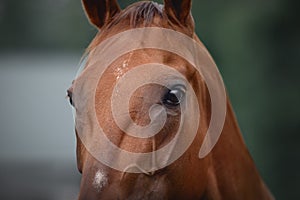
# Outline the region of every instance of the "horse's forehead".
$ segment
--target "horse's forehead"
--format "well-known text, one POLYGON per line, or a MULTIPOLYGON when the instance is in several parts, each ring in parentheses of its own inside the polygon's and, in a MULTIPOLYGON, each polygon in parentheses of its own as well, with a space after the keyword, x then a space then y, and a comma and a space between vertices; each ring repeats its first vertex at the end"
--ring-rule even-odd
POLYGON ((150 64, 150 68, 152 63, 160 63, 168 67, 170 67, 176 70, 184 76, 188 78, 192 76, 195 72, 195 68, 193 68, 191 64, 183 58, 170 52, 168 52, 156 49, 143 49, 141 50, 132 51, 128 53, 121 56, 110 65, 103 75, 108 74, 115 76, 117 80, 133 68, 146 64, 150 64))

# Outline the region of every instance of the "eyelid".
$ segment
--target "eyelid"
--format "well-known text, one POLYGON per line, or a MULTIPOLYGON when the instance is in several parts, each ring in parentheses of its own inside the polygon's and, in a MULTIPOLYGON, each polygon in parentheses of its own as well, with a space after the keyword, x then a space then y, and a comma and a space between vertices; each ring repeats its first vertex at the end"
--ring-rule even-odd
POLYGON ((71 98, 73 94, 73 89, 71 88, 70 87, 67 91, 67 96, 71 98))
POLYGON ((170 87, 170 91, 175 90, 179 90, 185 93, 186 93, 187 89, 185 85, 179 84, 176 85, 171 88, 170 87))

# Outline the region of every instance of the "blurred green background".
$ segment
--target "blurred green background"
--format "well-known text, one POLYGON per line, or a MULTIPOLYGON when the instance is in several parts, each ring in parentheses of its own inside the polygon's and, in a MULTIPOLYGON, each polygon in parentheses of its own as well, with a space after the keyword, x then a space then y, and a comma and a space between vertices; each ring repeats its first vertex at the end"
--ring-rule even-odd
MULTIPOLYGON (((18 199, 17 193, 22 194, 24 199, 67 199, 75 196, 78 188, 79 177, 76 171, 74 137, 70 109, 64 101, 64 93, 75 74, 80 56, 96 33, 96 29, 89 24, 82 9, 80 0, 29 0, 25 1, 15 0, 0 0, 0 129, 1 133, 0 147, 1 181, 0 198, 18 199), (70 191, 70 194, 60 195, 52 195, 61 191, 52 187, 59 182, 63 182, 64 191, 70 191), (19 180, 14 176, 22 174, 24 179, 33 179, 23 184, 12 181, 8 184, 11 179, 19 180), (70 177, 53 179, 49 177, 58 173, 70 177), (31 196, 22 193, 34 193, 36 189, 40 190, 41 195, 31 196), (41 76, 46 78, 37 79, 42 83, 34 81, 30 84, 27 82, 41 76), (40 188, 41 176, 46 188, 40 188), (36 88, 43 83, 48 89, 36 88), (42 131, 48 127, 51 121, 52 130, 42 131), (50 186, 53 190, 49 193, 41 193, 41 191, 48 191, 50 186), (24 84, 29 92, 22 93, 24 84), (55 110, 53 102, 61 106, 55 110), (40 172, 31 169, 33 164, 40 172), (24 115, 20 114, 20 110, 24 109, 24 115), (58 83, 54 88, 52 82, 58 83), (43 82, 48 78, 50 82, 43 82), (33 106, 30 111, 28 105, 33 106), (19 124, 13 123, 17 119, 19 124)), ((300 98, 300 23, 300 2, 289 0, 249 1, 193 0, 193 14, 196 24, 196 32, 207 47, 218 65, 226 85, 241 128, 248 147, 263 178, 277 199, 300 199, 300 155, 300 110, 299 106, 300 98)), ((123 8, 134 1, 118 0, 123 8)))

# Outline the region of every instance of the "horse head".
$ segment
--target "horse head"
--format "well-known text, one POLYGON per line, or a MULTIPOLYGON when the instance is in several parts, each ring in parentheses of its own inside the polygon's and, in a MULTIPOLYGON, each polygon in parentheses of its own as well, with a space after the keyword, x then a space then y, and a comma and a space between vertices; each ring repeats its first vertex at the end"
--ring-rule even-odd
POLYGON ((272 199, 263 183, 243 142, 236 120, 222 84, 220 76, 211 57, 194 32, 194 23, 191 13, 192 0, 165 0, 163 5, 147 1, 138 2, 122 10, 116 0, 83 0, 83 5, 90 22, 100 30, 89 46, 84 69, 76 79, 68 92, 76 111, 77 161, 78 168, 82 175, 79 199, 194 199, 272 199), (212 125, 216 116, 222 116, 223 120, 217 120, 219 125, 214 129, 212 125), (216 138, 207 137, 219 131, 216 138), (204 150, 199 147, 210 146, 204 150))

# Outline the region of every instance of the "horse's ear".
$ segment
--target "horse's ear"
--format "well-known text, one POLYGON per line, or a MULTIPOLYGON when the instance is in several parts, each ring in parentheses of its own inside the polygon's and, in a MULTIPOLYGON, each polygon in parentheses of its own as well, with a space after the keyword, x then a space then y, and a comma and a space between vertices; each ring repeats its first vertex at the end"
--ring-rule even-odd
POLYGON ((101 28, 110 21, 113 17, 115 15, 121 11, 120 7, 117 2, 117 0, 82 0, 83 5, 85 9, 87 15, 91 23, 93 24, 100 29, 101 28))
POLYGON ((192 20, 191 14, 192 0, 164 0, 164 5, 165 3, 164 10, 164 11, 168 17, 172 22, 180 23, 182 25, 187 26, 191 24, 189 23, 193 23, 192 20))

